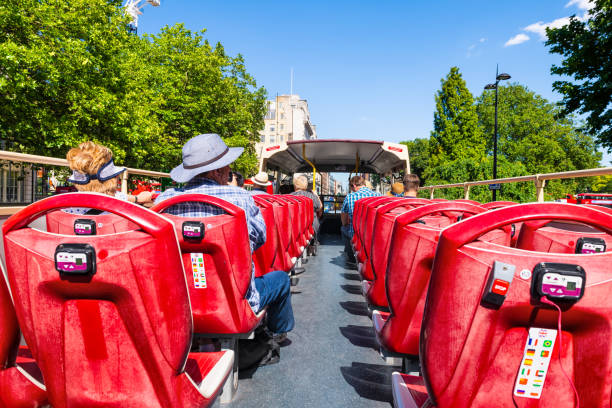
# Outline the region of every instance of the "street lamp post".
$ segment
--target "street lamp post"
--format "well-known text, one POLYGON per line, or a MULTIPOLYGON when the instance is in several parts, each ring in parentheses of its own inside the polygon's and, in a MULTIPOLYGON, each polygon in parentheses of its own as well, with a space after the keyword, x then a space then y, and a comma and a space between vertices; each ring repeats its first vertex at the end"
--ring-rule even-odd
MULTIPOLYGON (((507 80, 511 78, 510 74, 504 73, 498 74, 498 66, 496 69, 496 83, 487 84, 484 89, 487 90, 495 89, 495 112, 494 133, 493 156, 493 179, 497 179, 497 156, 498 134, 498 85, 501 80, 507 80)), ((492 201, 496 201, 497 197, 497 189, 492 189, 492 201)))
POLYGON ((160 0, 125 0, 124 7, 127 13, 131 18, 131 25, 133 28, 133 32, 135 33, 137 32, 139 16, 143 14, 142 9, 147 3, 154 7, 160 6, 160 0))

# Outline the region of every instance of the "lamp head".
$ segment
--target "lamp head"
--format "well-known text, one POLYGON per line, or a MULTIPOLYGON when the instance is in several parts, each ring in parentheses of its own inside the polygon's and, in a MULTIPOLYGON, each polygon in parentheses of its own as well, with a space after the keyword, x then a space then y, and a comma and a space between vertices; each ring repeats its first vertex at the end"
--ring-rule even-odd
POLYGON ((507 80, 511 78, 512 77, 508 74, 506 73, 502 73, 498 75, 497 74, 496 80, 507 80))
POLYGON ((484 88, 486 90, 490 90, 498 88, 496 84, 487 84, 484 88))

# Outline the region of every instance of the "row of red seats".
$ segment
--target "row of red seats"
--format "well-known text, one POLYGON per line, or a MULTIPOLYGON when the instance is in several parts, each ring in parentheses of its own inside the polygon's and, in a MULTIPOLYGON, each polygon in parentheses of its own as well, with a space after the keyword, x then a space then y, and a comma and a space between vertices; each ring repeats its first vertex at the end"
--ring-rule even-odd
POLYGON ((222 400, 230 400, 237 388, 237 361, 234 354, 238 338, 248 338, 264 318, 265 310, 255 315, 245 298, 251 277, 253 260, 258 275, 279 269, 289 271, 312 236, 312 201, 304 197, 286 196, 261 196, 256 198, 267 225, 267 242, 251 257, 245 215, 241 208, 217 198, 203 195, 182 195, 166 200, 149 210, 104 195, 79 193, 55 196, 33 204, 8 219, 3 226, 7 274, 13 297, 13 303, 3 279, 0 288, 0 407, 73 406, 138 406, 163 407, 209 406, 223 389, 222 400), (163 210, 183 202, 200 202, 222 208, 226 214, 205 218, 186 218, 165 214, 163 210), (224 346, 221 351, 192 352, 192 339, 219 338, 224 346), (111 213, 98 215, 72 215, 59 209, 84 206, 89 207, 111 213), (28 227, 32 221, 46 214, 47 232, 28 227), (19 348, 20 329, 29 348, 19 348))
POLYGON ((612 242, 612 214, 608 209, 553 203, 515 205, 510 202, 481 204, 464 200, 433 202, 428 200, 375 197, 357 200, 354 216, 354 244, 363 281, 363 291, 372 313, 373 324, 383 356, 403 358, 403 370, 393 374, 394 399, 396 407, 512 407, 583 406, 608 406, 612 393, 612 350, 611 346, 612 300, 607 299, 612 283, 605 265, 612 261, 612 253, 604 251, 612 242), (538 336, 554 336, 546 350, 534 346, 538 336), (563 281, 568 286, 560 286, 551 279, 563 281), (571 380, 565 378, 560 361, 571 380), (558 313, 552 303, 561 307, 558 313))

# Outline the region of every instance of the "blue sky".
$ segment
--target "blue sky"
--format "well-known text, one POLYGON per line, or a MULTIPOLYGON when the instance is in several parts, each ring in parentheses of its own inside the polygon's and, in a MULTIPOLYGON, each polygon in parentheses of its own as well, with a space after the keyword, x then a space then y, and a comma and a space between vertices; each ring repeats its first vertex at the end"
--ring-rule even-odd
POLYGON ((295 2, 236 0, 230 1, 161 0, 160 8, 146 7, 139 23, 139 33, 157 33, 163 25, 183 22, 191 30, 207 30, 206 36, 212 43, 221 42, 230 55, 241 54, 245 57, 247 69, 271 97, 290 92, 290 70, 294 68, 294 92, 308 100, 312 119, 320 138, 380 139, 398 141, 427 137, 432 129, 435 93, 452 66, 458 66, 471 92, 477 97, 485 84, 494 81, 496 63, 515 80, 552 101, 561 99, 552 89, 551 65, 560 62, 559 56, 549 54, 541 38, 544 26, 574 14, 581 16, 585 13, 586 0, 548 0, 507 2, 505 7, 494 1, 455 1, 411 2, 405 0, 353 1, 344 0, 295 2))

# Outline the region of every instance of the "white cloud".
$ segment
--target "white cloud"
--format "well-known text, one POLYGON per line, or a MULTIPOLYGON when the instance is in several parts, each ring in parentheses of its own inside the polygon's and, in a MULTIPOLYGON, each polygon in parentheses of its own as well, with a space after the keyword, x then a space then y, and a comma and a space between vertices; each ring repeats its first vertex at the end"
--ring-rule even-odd
POLYGON ((484 38, 480 38, 479 42, 482 43, 484 43, 486 40, 486 38, 482 37, 484 38))
POLYGON ((523 29, 524 31, 531 32, 535 33, 539 35, 541 40, 545 40, 547 38, 546 33, 546 28, 559 28, 568 24, 570 20, 569 17, 563 17, 553 21, 549 23, 545 23, 541 21, 532 24, 528 26, 523 29))
POLYGON ((528 35, 521 33, 513 37, 508 40, 504 45, 504 47, 506 47, 520 44, 525 42, 529 40, 530 38, 528 35))
POLYGON ((592 9, 595 5, 593 1, 587 0, 570 0, 565 6, 566 8, 574 5, 580 9, 583 10, 588 10, 592 9))

